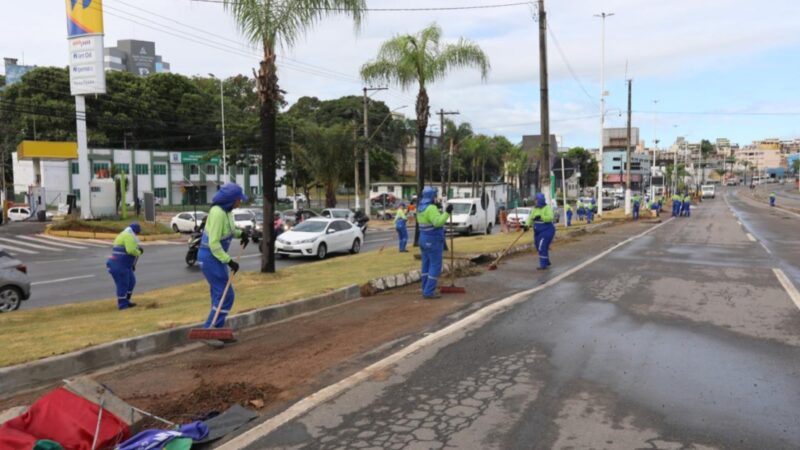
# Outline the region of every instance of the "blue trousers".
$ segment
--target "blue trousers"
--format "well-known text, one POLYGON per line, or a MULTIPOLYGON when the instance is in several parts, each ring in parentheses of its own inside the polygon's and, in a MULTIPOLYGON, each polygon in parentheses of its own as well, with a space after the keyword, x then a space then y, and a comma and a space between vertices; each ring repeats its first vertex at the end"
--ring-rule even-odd
POLYGON ((640 205, 639 203, 635 203, 634 202, 632 211, 633 220, 638 220, 639 218, 640 209, 640 205))
POLYGON ((224 300, 221 303, 222 295, 229 278, 229 273, 227 265, 222 263, 216 258, 206 249, 200 249, 199 256, 199 262, 203 273, 210 287, 211 307, 208 317, 204 325, 205 328, 219 328, 223 327, 227 316, 233 305, 235 295, 233 285, 229 288, 224 300), (217 309, 222 307, 216 322, 211 324, 217 309))
POLYGON ((585 211, 583 208, 579 208, 577 212, 579 221, 584 221, 585 211))
POLYGON ((431 236, 426 234, 420 234, 419 246, 420 245, 422 259, 421 272, 421 279, 423 294, 424 297, 430 297, 435 294, 439 276, 442 270, 443 248, 443 244, 442 239, 438 236, 431 236))
POLYGON ((587 210, 587 212, 586 217, 587 223, 591 224, 593 219, 593 211, 590 209, 591 210, 587 210))
POLYGON ((549 257, 549 248, 555 236, 556 231, 553 224, 541 224, 534 226, 534 241, 539 257, 539 266, 544 269, 551 265, 549 257))
POLYGON ((567 227, 571 226, 571 223, 573 215, 572 211, 567 211, 566 216, 567 223, 566 221, 566 223, 567 227))
POLYGON ((690 203, 686 202, 682 204, 681 213, 682 216, 690 217, 690 203))
POLYGON ((773 207, 775 206, 775 198, 770 198, 770 206, 773 207))
POLYGON ((116 290, 116 296, 119 310, 126 309, 130 305, 130 301, 136 282, 136 278, 133 269, 130 267, 125 267, 121 265, 112 263, 107 263, 108 271, 111 275, 115 284, 116 290))
POLYGON ((408 231, 406 225, 401 227, 396 227, 396 231, 398 235, 399 243, 399 251, 406 251, 406 248, 408 240, 408 231))

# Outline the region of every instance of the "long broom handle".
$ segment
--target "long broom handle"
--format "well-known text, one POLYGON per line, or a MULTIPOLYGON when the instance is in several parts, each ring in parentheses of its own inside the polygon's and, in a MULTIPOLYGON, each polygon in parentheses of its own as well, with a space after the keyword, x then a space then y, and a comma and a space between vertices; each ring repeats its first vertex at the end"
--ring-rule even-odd
POLYGON ((451 264, 450 269, 451 281, 451 285, 455 286, 455 278, 454 255, 454 248, 453 241, 454 243, 454 238, 453 219, 451 213, 449 218, 450 228, 450 248, 451 264))
MULTIPOLYGON (((211 323, 212 327, 216 322, 222 308, 222 304, 232 284, 233 279, 236 273, 237 272, 231 272, 225 288, 217 306, 217 308, 213 319, 211 323)), ((243 254, 245 247, 246 246, 242 246, 236 258, 236 262, 238 263, 242 254, 243 254)))
POLYGON ((495 265, 499 262, 501 258, 505 256, 505 255, 519 240, 522 236, 526 234, 525 232, 520 232, 520 233, 516 239, 508 246, 506 248, 498 257, 493 263, 493 265, 495 265))

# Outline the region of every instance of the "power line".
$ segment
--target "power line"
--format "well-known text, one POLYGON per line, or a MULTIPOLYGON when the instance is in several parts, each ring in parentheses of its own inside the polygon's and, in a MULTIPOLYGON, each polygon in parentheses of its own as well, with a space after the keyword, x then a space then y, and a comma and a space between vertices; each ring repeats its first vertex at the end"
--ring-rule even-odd
POLYGON ((642 114, 660 114, 683 115, 719 116, 800 116, 800 111, 796 112, 789 111, 785 112, 765 112, 745 111, 735 112, 713 111, 686 111, 682 112, 678 111, 635 111, 634 112, 642 114))
MULTIPOLYGON (((467 10, 490 9, 522 6, 531 4, 527 2, 520 2, 500 4, 471 5, 448 7, 426 7, 404 8, 366 8, 362 11, 377 12, 415 12, 438 11, 460 11, 467 10)), ((340 8, 326 8, 306 8, 318 11, 347 12, 351 10, 340 8)), ((227 2, 221 0, 192 0, 190 1, 201 3, 207 3, 222 4, 227 2)), ((229 1, 229 4, 237 2, 229 1)))
POLYGON ((573 69, 560 45, 559 41, 556 37, 551 25, 548 22, 548 30, 559 53, 561 57, 572 77, 586 96, 591 101, 592 105, 599 106, 596 102, 594 98, 589 93, 573 69))

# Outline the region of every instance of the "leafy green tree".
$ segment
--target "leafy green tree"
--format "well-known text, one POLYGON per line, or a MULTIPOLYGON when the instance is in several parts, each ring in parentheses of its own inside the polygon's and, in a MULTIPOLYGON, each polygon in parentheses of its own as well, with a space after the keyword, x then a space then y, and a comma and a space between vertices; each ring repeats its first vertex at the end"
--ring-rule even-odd
POLYGON ((716 153, 716 150, 714 146, 709 140, 705 139, 701 140, 701 150, 703 158, 708 158, 708 156, 716 153))
POLYGON ((456 125, 452 120, 445 120, 444 142, 442 145, 450 151, 452 148, 452 157, 448 156, 447 161, 448 162, 445 192, 450 192, 452 177, 454 158, 458 168, 459 156, 459 150, 463 141, 472 136, 473 132, 471 125, 467 122, 456 125))
POLYGON ((597 184, 599 170, 597 165, 597 161, 593 158, 590 152, 581 147, 573 147, 567 153, 567 157, 578 164, 581 175, 580 180, 580 184, 582 188, 589 186, 593 186, 597 184))
POLYGON ((342 180, 353 166, 352 148, 355 142, 353 135, 353 127, 342 124, 336 124, 329 127, 324 127, 307 122, 298 129, 299 133, 297 137, 295 151, 298 158, 311 173, 316 181, 322 184, 325 190, 325 207, 336 207, 336 191, 342 180))
MULTIPOLYGON (((435 22, 415 35, 399 35, 383 43, 375 60, 364 64, 361 69, 361 76, 367 82, 383 82, 397 84, 406 90, 416 85, 418 89, 416 104, 417 130, 417 191, 421 192, 424 186, 425 142, 425 134, 430 113, 427 89, 428 84, 440 81, 452 70, 465 67, 476 67, 480 69, 481 75, 484 80, 488 77, 490 66, 488 58, 478 45, 462 38, 455 44, 441 44, 442 30, 435 22)), ((415 232, 415 246, 418 240, 418 226, 415 232)))
MULTIPOLYGON (((264 192, 264 217, 272 217, 275 209, 276 166, 278 161, 276 141, 276 127, 279 103, 281 99, 277 76, 276 49, 279 45, 289 49, 311 28, 326 17, 339 13, 344 13, 352 17, 358 26, 366 9, 365 0, 223 0, 224 7, 231 13, 240 30, 251 43, 260 47, 263 53, 257 76, 257 90, 260 102, 261 150, 261 157, 264 192)), ((275 237, 270 226, 265 228, 265 248, 262 254, 261 272, 275 272, 274 247, 275 237)))
POLYGON ((794 159, 792 165, 792 170, 795 174, 800 173, 800 159, 794 159))

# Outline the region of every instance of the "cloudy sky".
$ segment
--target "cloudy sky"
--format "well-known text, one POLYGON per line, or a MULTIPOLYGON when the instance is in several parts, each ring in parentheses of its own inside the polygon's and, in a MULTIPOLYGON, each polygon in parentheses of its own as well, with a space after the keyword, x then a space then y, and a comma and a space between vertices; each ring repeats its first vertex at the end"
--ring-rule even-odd
MULTIPOLYGON (((693 141, 726 137, 743 144, 765 137, 800 138, 800 34, 797 29, 800 6, 798 0, 765 0, 758 2, 738 0, 548 0, 551 132, 562 137, 563 145, 597 147, 599 132, 600 51, 601 20, 592 15, 604 12, 616 14, 607 19, 606 54, 607 126, 624 126, 626 101, 625 77, 633 79, 633 119, 650 146, 657 136, 662 147, 681 135, 693 141)), ((461 70, 429 89, 433 109, 460 110, 457 120, 469 121, 479 132, 505 135, 516 142, 523 134, 539 134, 538 28, 529 5, 482 9, 406 12, 371 11, 358 33, 350 21, 340 17, 329 18, 309 32, 294 48, 281 50, 280 82, 292 102, 302 95, 329 98, 360 93, 359 67, 375 55, 381 42, 396 34, 412 33, 435 21, 441 26, 448 41, 463 37, 476 41, 487 53, 493 66, 488 81, 483 84, 476 70, 461 70)), ((152 40, 174 72, 189 75, 229 76, 240 73, 249 74, 257 62, 257 52, 245 42, 220 4, 183 0, 104 0, 106 47, 121 39, 152 40)), ((67 51, 64 1, 53 0, 4 1, 4 25, 0 30, 0 57, 16 57, 35 65, 67 65, 67 51)), ((512 3, 516 0, 367 0, 370 8, 452 7, 512 3)), ((412 115, 415 92, 393 88, 374 95, 392 108, 408 105, 404 112, 412 115)))

